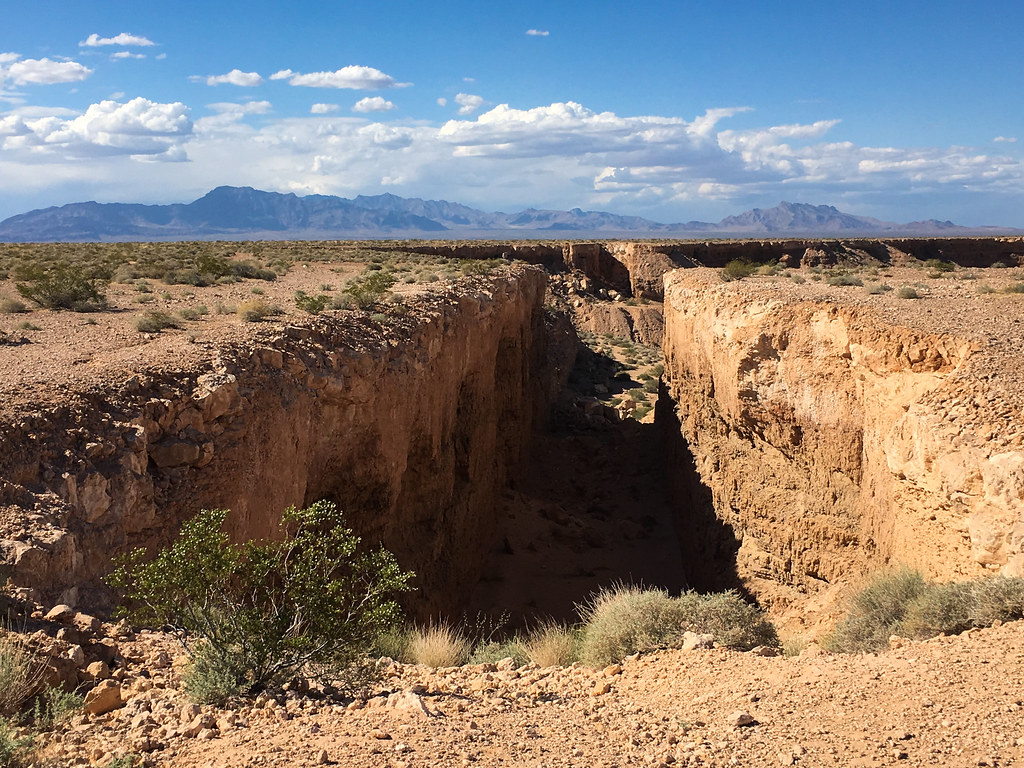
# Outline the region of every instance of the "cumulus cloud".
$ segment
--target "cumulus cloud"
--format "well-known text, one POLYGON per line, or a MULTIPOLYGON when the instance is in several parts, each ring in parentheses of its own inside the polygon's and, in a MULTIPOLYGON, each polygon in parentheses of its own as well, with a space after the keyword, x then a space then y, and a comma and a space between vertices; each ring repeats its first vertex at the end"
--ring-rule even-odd
POLYGON ((44 155, 66 157, 125 155, 165 155, 191 133, 192 126, 187 107, 181 103, 156 103, 143 98, 137 98, 124 103, 110 100, 91 105, 83 114, 67 119, 54 114, 29 119, 17 113, 0 119, 0 136, 5 137, 0 145, 4 151, 22 151, 32 155, 44 155))
POLYGON ((54 84, 76 82, 82 81, 92 74, 94 71, 77 62, 69 60, 57 61, 48 58, 36 59, 23 59, 16 53, 1 53, 0 58, 0 85, 7 79, 15 85, 54 84))
POLYGON ((314 103, 310 109, 311 114, 328 114, 337 112, 340 108, 338 104, 324 103, 314 103))
POLYGON ((352 110, 356 112, 363 113, 382 112, 394 110, 397 108, 393 103, 379 96, 366 97, 358 101, 353 105, 352 110))
POLYGON ((113 37, 103 38, 94 33, 88 36, 86 40, 79 42, 79 47, 120 46, 139 46, 143 47, 156 45, 154 42, 145 37, 135 35, 128 33, 121 33, 113 37))
POLYGON ((224 84, 228 84, 243 87, 254 87, 263 83, 263 79, 257 72, 244 72, 236 68, 225 74, 213 76, 191 76, 190 79, 194 82, 204 82, 209 86, 216 86, 224 84))
POLYGON ((459 115, 469 115, 477 111, 484 104, 484 100, 481 96, 463 93, 458 93, 455 97, 455 102, 460 105, 458 112, 459 115))
POLYGON ((548 30, 544 30, 536 29, 531 28, 526 31, 526 36, 535 36, 546 37, 550 34, 548 30))
POLYGON ((408 87, 411 83, 399 83, 392 77, 372 67, 358 66, 345 66, 333 72, 327 71, 302 74, 288 69, 279 71, 270 76, 272 80, 287 80, 292 86, 362 90, 376 90, 399 87, 408 87))

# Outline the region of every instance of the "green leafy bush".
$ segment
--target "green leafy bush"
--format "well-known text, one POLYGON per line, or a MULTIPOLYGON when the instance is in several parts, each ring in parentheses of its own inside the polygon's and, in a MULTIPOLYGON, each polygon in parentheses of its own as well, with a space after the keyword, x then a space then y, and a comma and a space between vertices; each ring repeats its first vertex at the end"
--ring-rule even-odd
POLYGON ((305 509, 288 508, 283 517, 285 536, 281 541, 232 545, 221 528, 228 513, 223 510, 205 510, 184 525, 177 540, 147 563, 145 551, 137 550, 121 559, 107 581, 128 596, 128 617, 137 624, 174 627, 193 660, 186 677, 193 693, 207 701, 224 700, 236 691, 246 696, 283 683, 300 673, 337 682, 356 669, 379 635, 396 626, 400 613, 392 595, 407 589, 412 574, 401 570, 392 555, 384 549, 365 551, 333 503, 321 501, 305 509))
POLYGON ((945 273, 952 272, 956 269, 956 265, 948 261, 936 258, 925 260, 924 267, 932 272, 945 273))
POLYGON ((110 275, 99 269, 90 270, 64 261, 57 261, 47 264, 21 265, 16 272, 18 280, 14 285, 20 295, 44 308, 53 309, 68 309, 82 312, 95 311, 106 306, 104 289, 110 275))
POLYGON ((300 290, 295 291, 295 304, 298 309, 315 315, 325 310, 331 301, 331 297, 325 294, 314 296, 300 290))
POLYGON ((363 275, 353 280, 343 291, 358 309, 367 309, 382 301, 394 286, 396 279, 391 273, 384 271, 368 271, 363 275))
POLYGON ((136 319, 134 324, 137 331, 144 333, 157 333, 168 328, 175 328, 179 327, 177 322, 172 315, 166 312, 157 310, 148 310, 136 319))
POLYGON ((722 278, 727 281, 739 280, 754 274, 759 266, 751 261, 735 259, 728 262, 723 268, 720 273, 722 278))
POLYGON ((7 720, 0 718, 0 768, 19 768, 27 764, 29 755, 34 745, 34 738, 30 736, 18 737, 13 725, 7 720))

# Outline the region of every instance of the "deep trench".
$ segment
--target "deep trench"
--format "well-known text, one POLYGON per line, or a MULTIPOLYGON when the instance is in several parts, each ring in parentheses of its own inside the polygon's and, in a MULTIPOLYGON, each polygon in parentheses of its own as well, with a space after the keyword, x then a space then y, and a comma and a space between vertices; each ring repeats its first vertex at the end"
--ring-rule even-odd
POLYGON ((704 592, 740 587, 735 571, 736 537, 715 516, 710 490, 699 479, 692 454, 680 432, 674 403, 661 385, 653 424, 630 419, 584 419, 571 401, 578 392, 563 393, 544 426, 535 433, 528 465, 502 498, 494 547, 462 618, 470 623, 503 621, 514 626, 529 626, 543 620, 574 621, 582 607, 601 589, 623 585, 663 589, 674 595, 689 588, 704 592))

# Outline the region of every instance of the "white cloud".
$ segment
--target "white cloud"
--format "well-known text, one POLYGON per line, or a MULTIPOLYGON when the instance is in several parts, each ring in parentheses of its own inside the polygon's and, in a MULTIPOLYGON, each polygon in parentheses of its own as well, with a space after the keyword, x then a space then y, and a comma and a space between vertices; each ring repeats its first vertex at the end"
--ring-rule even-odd
POLYGON ((55 61, 48 58, 38 59, 21 59, 18 54, 6 53, 0 55, 0 84, 9 79, 14 85, 48 84, 68 83, 82 81, 92 74, 92 70, 77 62, 69 60, 63 61, 55 61))
POLYGON ((310 114, 328 114, 338 112, 340 108, 338 104, 322 103, 314 103, 310 109, 310 114))
POLYGON ((458 112, 459 115, 469 115, 477 111, 484 104, 484 100, 481 96, 463 93, 458 93, 455 97, 455 102, 460 105, 458 112))
POLYGON ((156 44, 146 37, 134 35, 129 33, 121 33, 113 37, 107 38, 102 38, 98 35, 94 33, 89 35, 87 39, 79 43, 79 47, 118 46, 152 46, 156 44))
POLYGON ((251 114, 265 114, 271 111, 272 107, 271 102, 264 100, 259 101, 251 101, 244 103, 222 102, 208 104, 207 107, 213 111, 219 113, 228 113, 244 115, 251 114))
POLYGON ((223 84, 228 84, 243 87, 254 87, 263 83, 263 79, 257 72, 244 72, 236 68, 225 74, 221 75, 202 77, 204 76, 191 76, 190 79, 194 82, 204 82, 209 86, 217 86, 223 84))
POLYGON ((395 110, 396 106, 391 102, 379 96, 362 98, 352 106, 352 110, 356 112, 363 113, 382 112, 395 110))
POLYGON ((399 83, 392 77, 372 67, 358 66, 347 66, 332 72, 318 72, 303 74, 287 70, 279 71, 270 77, 274 80, 287 79, 292 86, 364 90, 375 90, 398 87, 407 87, 411 83, 399 83))
POLYGON ((550 34, 548 30, 533 29, 529 29, 526 31, 526 35, 531 36, 535 36, 546 37, 550 34))
POLYGON ((993 140, 994 142, 1015 143, 1017 142, 1017 138, 1015 137, 996 136, 993 140))
POLYGON ((147 55, 143 54, 133 53, 129 51, 120 51, 112 54, 110 58, 113 60, 130 59, 145 59, 147 55))
POLYGON ((436 102, 439 106, 443 107, 447 105, 447 98, 443 97, 437 97, 436 102))
POLYGON ((19 153, 28 158, 39 156, 68 157, 126 155, 162 155, 171 150, 193 131, 187 107, 180 103, 156 103, 143 98, 137 98, 128 102, 104 101, 90 106, 85 113, 68 119, 52 114, 28 119, 18 114, 7 116, 0 121, 0 136, 5 136, 0 148, 19 153))

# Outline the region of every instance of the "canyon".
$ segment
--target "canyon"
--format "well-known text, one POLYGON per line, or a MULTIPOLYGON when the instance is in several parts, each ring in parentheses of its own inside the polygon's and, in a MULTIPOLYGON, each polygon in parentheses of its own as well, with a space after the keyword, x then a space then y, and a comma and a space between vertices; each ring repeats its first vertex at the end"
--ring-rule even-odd
MULTIPOLYGON (((102 577, 119 552, 167 544, 183 521, 203 507, 230 508, 229 531, 238 540, 275 536, 281 510, 325 498, 338 502, 359 535, 387 546, 418 579, 408 609, 421 620, 489 606, 522 615, 566 613, 593 588, 630 577, 676 589, 740 588, 784 622, 813 633, 833 618, 843 591, 877 568, 908 563, 939 579, 1024 574, 1024 462, 1018 296, 1012 292, 1024 254, 1021 238, 637 243, 402 244, 404 251, 453 259, 505 259, 506 266, 409 292, 399 309, 286 316, 249 327, 218 320, 204 336, 124 333, 116 314, 99 322, 120 344, 101 349, 95 325, 55 322, 44 340, 2 347, 5 403, 0 418, 0 550, 5 574, 45 602, 110 609, 102 577), (578 340, 587 333, 663 349, 664 366, 654 419, 637 420, 601 400, 602 382, 571 383, 572 370, 594 353, 578 340), (530 592, 548 591, 560 572, 523 590, 516 580, 548 563, 570 563, 562 570, 580 576, 556 603, 530 607, 530 592), (908 301, 828 279, 852 269, 874 280, 921 284, 922 299, 908 301), (772 267, 776 273, 724 282, 718 269, 734 259, 772 267), (925 276, 926 261, 940 260, 973 280, 925 276), (537 462, 559 470, 538 481, 537 462), (644 561, 660 563, 641 575, 644 561)), ((325 267, 314 263, 280 280, 282 292, 324 281, 325 267)))

